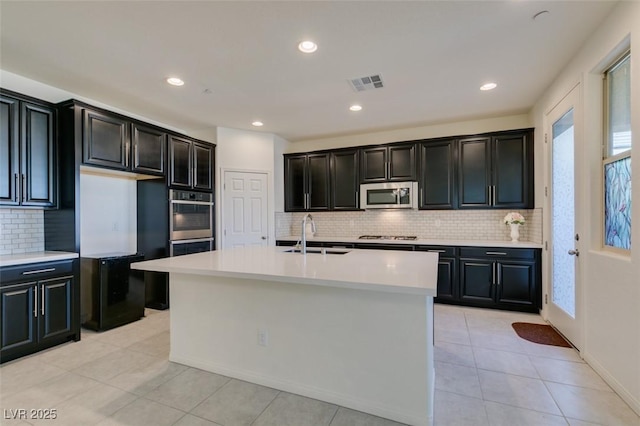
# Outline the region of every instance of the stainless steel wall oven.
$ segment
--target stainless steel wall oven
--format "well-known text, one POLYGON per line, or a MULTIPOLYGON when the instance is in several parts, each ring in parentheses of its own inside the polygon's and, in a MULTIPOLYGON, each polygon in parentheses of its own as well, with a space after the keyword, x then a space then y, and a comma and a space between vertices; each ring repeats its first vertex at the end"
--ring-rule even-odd
POLYGON ((214 233, 213 226, 213 202, 211 193, 196 192, 192 191, 169 190, 169 221, 170 241, 201 239, 211 239, 214 233))

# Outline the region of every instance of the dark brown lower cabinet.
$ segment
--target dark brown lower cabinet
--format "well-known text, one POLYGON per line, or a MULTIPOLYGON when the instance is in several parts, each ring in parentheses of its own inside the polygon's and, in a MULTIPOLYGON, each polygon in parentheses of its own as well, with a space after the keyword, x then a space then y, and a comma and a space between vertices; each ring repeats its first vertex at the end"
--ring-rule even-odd
POLYGON ((540 278, 541 274, 539 249, 515 249, 474 247, 460 249, 460 302, 467 305, 483 307, 493 307, 532 312, 537 312, 541 305, 541 289, 540 278))
MULTIPOLYGON (((338 247, 364 249, 421 251, 439 253, 438 265, 437 294, 435 301, 450 304, 531 312, 537 312, 541 307, 541 250, 532 248, 431 246, 406 244, 335 242, 328 243, 315 240, 308 243, 308 247, 338 247)), ((293 246, 296 242, 288 240, 279 240, 275 243, 279 246, 293 246)))
POLYGON ((76 285, 77 261, 71 260, 0 268, 3 279, 0 289, 0 362, 5 362, 67 341, 80 339, 80 328, 78 313, 79 294, 76 285))

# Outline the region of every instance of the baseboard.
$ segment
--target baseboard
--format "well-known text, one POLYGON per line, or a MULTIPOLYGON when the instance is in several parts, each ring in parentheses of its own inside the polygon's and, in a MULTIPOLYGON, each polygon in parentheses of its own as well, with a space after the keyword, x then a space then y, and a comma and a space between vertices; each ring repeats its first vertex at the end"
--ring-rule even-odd
POLYGON ((603 379, 630 407, 634 412, 640 416, 640 401, 633 396, 616 378, 609 373, 607 369, 594 358, 587 353, 583 353, 583 358, 603 379))
POLYGON ((417 426, 427 426, 433 424, 433 418, 398 411, 391 407, 385 406, 369 401, 355 398, 328 390, 273 377, 266 376, 247 370, 240 370, 213 363, 209 360, 191 358, 171 354, 170 361, 226 376, 307 397, 323 401, 370 414, 402 423, 417 426))

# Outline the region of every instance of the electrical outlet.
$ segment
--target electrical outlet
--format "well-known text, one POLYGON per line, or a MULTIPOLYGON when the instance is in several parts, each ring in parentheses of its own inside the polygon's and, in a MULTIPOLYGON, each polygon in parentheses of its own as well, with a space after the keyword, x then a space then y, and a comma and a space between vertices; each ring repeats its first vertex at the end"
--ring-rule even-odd
POLYGON ((354 220, 350 220, 350 221, 349 223, 351 228, 355 227, 354 226, 354 220))
POLYGON ((268 331, 265 329, 259 329, 258 332, 258 344, 261 346, 268 346, 268 331))
POLYGON ((439 228, 440 226, 441 228, 441 219, 440 221, 439 219, 435 221, 435 227, 439 228))
POLYGON ((117 221, 115 221, 114 223, 113 221, 112 227, 112 231, 117 231, 119 230, 119 226, 117 221))

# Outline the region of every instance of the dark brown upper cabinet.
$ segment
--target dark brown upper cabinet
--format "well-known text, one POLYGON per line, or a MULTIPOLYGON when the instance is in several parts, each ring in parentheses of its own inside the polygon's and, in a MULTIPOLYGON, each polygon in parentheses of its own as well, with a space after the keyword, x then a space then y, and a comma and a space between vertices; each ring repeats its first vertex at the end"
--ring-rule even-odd
POLYGON ((331 184, 330 189, 330 208, 333 210, 356 210, 359 206, 359 149, 348 149, 332 151, 330 155, 331 184))
POLYGON ((101 166, 119 170, 127 170, 130 166, 129 158, 130 146, 130 122, 124 118, 114 115, 91 110, 92 109, 83 109, 83 163, 89 165, 101 166))
POLYGON ((533 208, 533 131, 520 131, 518 132, 505 132, 491 136, 463 139, 459 140, 459 157, 458 168, 459 190, 459 208, 533 208))
POLYGON ((50 208, 56 206, 57 194, 56 109, 52 104, 4 91, 0 97, 0 167, 0 205, 50 208))
POLYGON ((162 176, 165 174, 167 135, 163 130, 134 123, 132 125, 132 150, 131 154, 132 160, 132 171, 139 173, 162 176))
POLYGON ((392 181, 409 181, 416 180, 417 176, 416 169, 416 144, 412 143, 410 144, 398 144, 376 147, 365 148, 361 149, 360 179, 361 183, 392 181))
POLYGON ((330 210, 330 157, 329 153, 318 153, 316 154, 307 154, 285 155, 285 211, 307 211, 330 210))
POLYGON ((214 145, 203 143, 190 139, 169 134, 169 186, 178 189, 191 189, 205 191, 213 191, 213 186, 214 145))
POLYGON ((419 208, 424 209, 452 209, 456 208, 457 202, 457 195, 455 182, 456 174, 456 153, 457 145, 455 140, 435 140, 431 141, 426 141, 419 144, 420 169, 419 186, 419 208))

